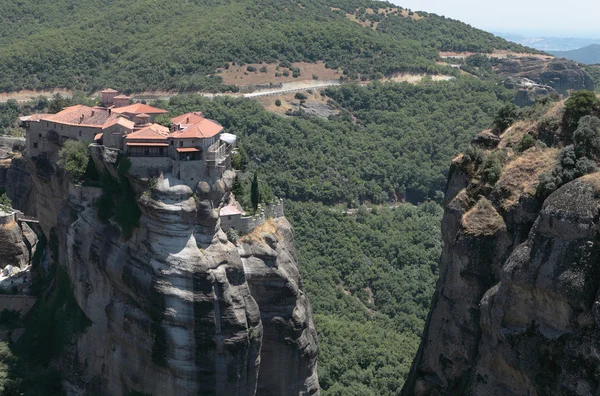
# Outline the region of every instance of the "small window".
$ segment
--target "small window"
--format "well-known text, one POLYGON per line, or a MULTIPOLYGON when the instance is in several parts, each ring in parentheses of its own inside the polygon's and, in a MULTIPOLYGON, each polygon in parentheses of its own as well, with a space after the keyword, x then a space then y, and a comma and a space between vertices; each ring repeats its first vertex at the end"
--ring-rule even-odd
POLYGON ((39 135, 40 139, 42 136, 42 134, 40 132, 39 135))
POLYGON ((172 145, 175 143, 172 141, 169 143, 172 145))
POLYGON ((46 126, 49 127, 49 122, 46 122, 46 126))
POLYGON ((53 126, 56 130, 56 123, 54 123, 53 126))
POLYGON ((33 147, 36 148, 38 148, 38 143, 33 143, 33 147))
POLYGON ((82 136, 82 132, 80 129, 79 134, 80 138, 82 136))
POLYGON ((179 144, 180 147, 183 147, 183 141, 180 141, 179 144))

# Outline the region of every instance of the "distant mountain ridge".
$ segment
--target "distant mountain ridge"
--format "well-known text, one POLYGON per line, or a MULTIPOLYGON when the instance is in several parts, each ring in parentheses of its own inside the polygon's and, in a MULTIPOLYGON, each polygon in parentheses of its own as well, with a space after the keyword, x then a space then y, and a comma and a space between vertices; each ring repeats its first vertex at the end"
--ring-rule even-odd
POLYGON ((600 38, 555 37, 527 37, 522 35, 509 33, 493 32, 495 35, 516 43, 534 48, 541 51, 551 52, 552 51, 567 51, 579 49, 594 44, 600 44, 600 38))
POLYGON ((600 44, 592 44, 585 47, 579 49, 568 51, 550 51, 551 54, 557 57, 561 57, 581 63, 586 64, 600 64, 600 44))

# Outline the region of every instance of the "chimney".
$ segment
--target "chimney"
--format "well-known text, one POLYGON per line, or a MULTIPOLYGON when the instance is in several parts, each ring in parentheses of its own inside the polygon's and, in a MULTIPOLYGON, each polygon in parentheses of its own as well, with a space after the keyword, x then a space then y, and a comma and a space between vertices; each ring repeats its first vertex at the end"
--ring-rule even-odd
POLYGON ((113 109, 108 109, 108 115, 111 116, 112 110, 113 109))
POLYGON ((83 121, 85 116, 83 115, 85 114, 81 114, 79 122, 80 125, 83 121))
POLYGON ((95 114, 95 110, 92 110, 91 113, 92 118, 95 114))
POLYGON ((186 124, 189 124, 189 117, 187 117, 186 120, 186 124))

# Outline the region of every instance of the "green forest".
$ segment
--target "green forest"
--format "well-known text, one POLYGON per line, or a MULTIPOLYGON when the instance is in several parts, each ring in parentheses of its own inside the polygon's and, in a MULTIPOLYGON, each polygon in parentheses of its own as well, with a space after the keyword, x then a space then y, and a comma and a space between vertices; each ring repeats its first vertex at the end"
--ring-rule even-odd
POLYGON ((435 64, 439 50, 466 50, 490 52, 494 49, 509 49, 519 52, 532 50, 504 40, 460 22, 430 14, 417 21, 394 14, 386 17, 374 31, 349 20, 343 10, 359 15, 366 6, 384 8, 394 6, 390 3, 361 0, 226 0, 178 0, 170 1, 144 0, 92 0, 82 1, 60 0, 0 2, 0 91, 62 87, 79 89, 89 92, 108 86, 129 92, 161 89, 227 91, 236 88, 224 85, 215 71, 231 62, 238 64, 265 62, 323 61, 331 68, 341 67, 347 76, 356 78, 360 76, 374 77, 402 71, 457 73, 453 69, 435 64))
POLYGON ((491 82, 483 82, 473 78, 461 78, 448 82, 428 82, 418 85, 403 83, 374 83, 368 86, 350 85, 329 89, 325 92, 343 112, 327 120, 305 116, 286 118, 267 112, 255 101, 229 98, 207 99, 201 96, 176 96, 167 103, 156 103, 175 114, 202 109, 207 116, 218 121, 229 131, 241 137, 241 144, 254 163, 260 166, 261 172, 277 196, 298 201, 311 201, 333 204, 343 203, 354 207, 366 201, 378 204, 406 199, 415 203, 439 196, 445 188, 446 174, 450 160, 468 144, 475 133, 491 125, 493 117, 504 101, 510 99, 513 93, 491 82))

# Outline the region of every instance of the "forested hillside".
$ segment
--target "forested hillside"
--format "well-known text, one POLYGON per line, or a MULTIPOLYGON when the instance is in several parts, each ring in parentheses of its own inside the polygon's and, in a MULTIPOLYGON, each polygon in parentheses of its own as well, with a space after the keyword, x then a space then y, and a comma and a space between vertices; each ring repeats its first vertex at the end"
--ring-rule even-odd
POLYGON ((195 90, 227 90, 235 88, 223 85, 215 70, 232 62, 239 64, 266 62, 324 61, 329 68, 341 67, 348 77, 376 77, 401 71, 453 73, 435 63, 439 50, 465 50, 490 52, 494 49, 508 49, 519 52, 527 49, 456 21, 427 14, 418 21, 395 12, 385 16, 365 14, 365 7, 393 8, 391 3, 362 0, 227 0, 162 1, 156 0, 91 0, 81 1, 59 0, 26 0, 18 2, 1 2, 0 10, 0 91, 61 87, 82 89, 89 92, 108 86, 124 90, 142 91, 156 89, 195 90), (363 19, 381 20, 375 30, 350 20, 346 13, 352 13, 363 19))

